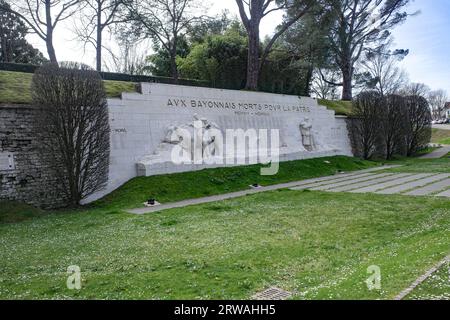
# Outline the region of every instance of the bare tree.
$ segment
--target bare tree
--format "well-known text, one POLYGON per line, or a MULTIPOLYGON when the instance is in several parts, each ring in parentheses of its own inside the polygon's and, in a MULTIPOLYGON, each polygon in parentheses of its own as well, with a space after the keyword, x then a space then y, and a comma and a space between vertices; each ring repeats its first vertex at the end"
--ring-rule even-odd
POLYGON ((431 127, 431 122, 432 118, 429 105, 426 99, 421 96, 415 95, 406 97, 407 112, 407 116, 404 122, 405 126, 405 138, 407 150, 407 155, 411 156, 424 147, 430 142, 432 132, 431 127))
POLYGON ((9 12, 21 18, 46 44, 48 55, 51 62, 57 62, 56 52, 55 51, 53 42, 53 38, 56 26, 62 21, 66 20, 76 12, 77 8, 84 0, 17 0, 10 3, 10 7, 5 7, 9 12))
POLYGON ((322 99, 329 99, 334 100, 338 99, 336 90, 336 86, 330 85, 330 82, 324 81, 324 77, 333 81, 337 81, 339 76, 336 70, 328 69, 316 69, 313 74, 311 86, 311 90, 317 98, 322 99))
POLYGON ((398 66, 398 61, 402 58, 389 52, 367 52, 365 60, 361 62, 362 69, 370 75, 366 85, 370 89, 375 89, 382 95, 394 94, 398 92, 408 84, 408 77, 405 71, 398 66))
POLYGON ((133 75, 151 75, 147 53, 149 49, 148 43, 144 41, 136 41, 132 39, 120 39, 119 44, 119 51, 115 52, 109 49, 109 55, 110 59, 107 59, 105 66, 106 70, 121 73, 133 75))
POLYGON ((358 95, 355 102, 354 101, 352 116, 349 120, 349 126, 350 136, 355 154, 365 159, 371 159, 377 150, 377 143, 379 138, 380 122, 382 99, 381 95, 375 91, 369 91, 367 92, 363 92, 358 95))
POLYGON ((179 39, 185 35, 190 25, 203 19, 204 15, 197 15, 201 8, 198 0, 130 0, 125 3, 128 9, 128 19, 134 22, 129 33, 139 34, 146 36, 150 36, 156 44, 161 46, 169 53, 171 65, 171 75, 177 82, 179 74, 176 62, 177 50, 179 39))
POLYGON ((431 90, 428 86, 422 83, 409 83, 401 90, 401 94, 405 96, 420 96, 424 97, 428 96, 428 95, 431 90))
POLYGON ((85 45, 90 44, 96 49, 96 67, 97 71, 101 71, 102 67, 103 36, 104 30, 118 23, 124 22, 120 16, 120 10, 125 0, 84 0, 87 6, 80 13, 80 17, 78 20, 79 24, 75 28, 75 32, 80 40, 84 42, 85 45))
POLYGON ((109 137, 109 125, 106 95, 100 75, 86 66, 72 63, 67 63, 60 65, 52 63, 44 66, 37 70, 32 80, 32 92, 33 102, 39 109, 33 122, 36 134, 40 142, 38 149, 42 162, 47 165, 56 179, 61 190, 70 206, 78 206, 81 200, 104 187, 108 179, 110 142, 109 137))
POLYGON ((308 12, 313 6, 315 1, 305 0, 288 1, 288 0, 281 1, 269 0, 236 0, 242 22, 248 34, 248 53, 246 89, 251 90, 257 90, 260 71, 273 46, 280 36, 288 30, 291 26, 308 12), (271 13, 279 10, 296 12, 289 16, 278 28, 276 32, 268 41, 260 56, 260 24, 262 19, 271 13))
POLYGON ((355 70, 355 64, 359 60, 364 49, 383 42, 389 39, 390 35, 390 29, 402 22, 407 18, 408 14, 400 11, 408 4, 409 0, 335 0, 333 7, 335 12, 336 20, 335 24, 331 27, 331 31, 329 36, 330 48, 332 52, 334 61, 341 71, 342 75, 342 82, 333 82, 332 84, 343 87, 342 100, 352 100, 352 83, 355 70))
POLYGON ((430 105, 432 111, 432 115, 434 120, 438 120, 444 118, 445 116, 446 104, 448 101, 448 96, 446 91, 441 89, 433 91, 432 91, 428 93, 428 101, 430 105))

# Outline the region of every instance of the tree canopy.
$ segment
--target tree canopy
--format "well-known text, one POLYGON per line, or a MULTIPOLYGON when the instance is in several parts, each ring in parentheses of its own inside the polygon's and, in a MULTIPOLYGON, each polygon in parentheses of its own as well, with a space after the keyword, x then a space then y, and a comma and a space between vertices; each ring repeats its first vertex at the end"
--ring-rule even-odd
POLYGON ((25 23, 18 17, 7 10, 11 7, 4 0, 0 0, 0 61, 4 62, 27 63, 39 65, 46 61, 46 60, 40 51, 32 46, 25 38, 29 31, 25 23))

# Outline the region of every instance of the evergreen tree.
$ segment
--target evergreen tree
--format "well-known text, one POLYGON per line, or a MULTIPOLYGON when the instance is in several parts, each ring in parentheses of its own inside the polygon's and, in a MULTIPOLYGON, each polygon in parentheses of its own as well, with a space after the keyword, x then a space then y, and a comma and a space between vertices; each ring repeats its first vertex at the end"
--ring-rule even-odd
POLYGON ((39 65, 46 61, 46 60, 40 51, 27 42, 25 37, 28 33, 28 29, 23 21, 18 17, 10 13, 6 10, 10 6, 4 0, 0 0, 0 62, 30 63, 39 65))

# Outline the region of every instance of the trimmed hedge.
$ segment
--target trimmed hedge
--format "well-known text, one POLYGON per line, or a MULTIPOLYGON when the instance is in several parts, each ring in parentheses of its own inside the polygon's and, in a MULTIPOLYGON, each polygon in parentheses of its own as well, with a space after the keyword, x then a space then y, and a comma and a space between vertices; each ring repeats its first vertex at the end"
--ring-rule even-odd
MULTIPOLYGON (((130 82, 148 82, 168 84, 176 84, 174 78, 162 77, 158 77, 137 75, 133 75, 116 73, 106 72, 100 72, 100 76, 101 76, 103 80, 119 81, 130 82)), ((27 73, 35 73, 39 66, 27 64, 10 63, 0 62, 0 70, 7 71, 11 71, 27 73)), ((211 84, 207 81, 196 80, 186 79, 179 79, 177 84, 181 85, 192 86, 207 87, 211 87, 211 84)))
POLYGON ((12 63, 0 62, 0 70, 5 71, 11 71, 27 73, 34 73, 39 66, 27 64, 12 63))

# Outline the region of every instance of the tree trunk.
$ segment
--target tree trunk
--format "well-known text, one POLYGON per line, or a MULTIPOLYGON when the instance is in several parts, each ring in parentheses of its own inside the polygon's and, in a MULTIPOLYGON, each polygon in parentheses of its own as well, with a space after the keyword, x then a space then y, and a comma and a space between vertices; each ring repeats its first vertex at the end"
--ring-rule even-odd
POLYGON ((172 78, 173 78, 175 83, 177 84, 179 79, 179 75, 177 66, 176 61, 176 54, 172 54, 174 53, 172 51, 170 59, 171 65, 171 72, 172 78))
POLYGON ((304 91, 305 96, 309 96, 311 95, 311 91, 313 72, 313 68, 311 63, 309 67, 308 66, 308 71, 307 71, 305 84, 304 91))
POLYGON ((7 46, 7 41, 6 37, 3 37, 4 31, 0 29, 0 32, 3 34, 0 36, 1 38, 1 46, 2 52, 0 57, 0 61, 3 62, 11 62, 11 60, 8 53, 7 46))
POLYGON ((343 85, 342 100, 347 101, 351 101, 353 97, 352 94, 352 89, 353 71, 353 67, 351 63, 352 62, 346 62, 343 67, 342 69, 343 79, 343 85))
POLYGON ((51 14, 51 4, 52 4, 50 0, 46 0, 45 2, 46 20, 46 44, 47 50, 49 57, 50 62, 53 63, 57 63, 57 60, 55 50, 53 44, 53 24, 51 14))
POLYGON ((249 90, 256 91, 258 88, 258 83, 260 67, 259 56, 259 20, 255 19, 256 20, 251 22, 248 32, 248 51, 247 74, 246 89, 249 90))
POLYGON ((177 51, 178 39, 178 35, 176 31, 174 31, 173 38, 173 43, 171 47, 170 48, 170 44, 169 44, 171 71, 172 78, 174 79, 175 84, 178 84, 179 77, 178 68, 176 62, 177 51))
POLYGON ((57 63, 58 62, 56 56, 55 50, 53 44, 53 30, 52 30, 48 32, 47 33, 46 44, 47 50, 49 57, 50 62, 55 63, 57 63))
POLYGON ((96 57, 96 70, 99 72, 103 71, 102 70, 102 33, 101 31, 97 31, 97 38, 96 57))
POLYGON ((102 2, 100 1, 98 2, 97 17, 97 31, 96 52, 96 69, 99 73, 102 69, 102 35, 103 27, 101 19, 102 17, 102 2))

